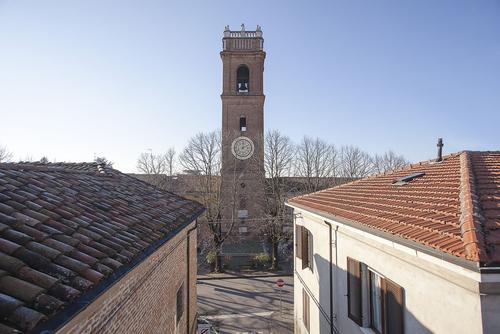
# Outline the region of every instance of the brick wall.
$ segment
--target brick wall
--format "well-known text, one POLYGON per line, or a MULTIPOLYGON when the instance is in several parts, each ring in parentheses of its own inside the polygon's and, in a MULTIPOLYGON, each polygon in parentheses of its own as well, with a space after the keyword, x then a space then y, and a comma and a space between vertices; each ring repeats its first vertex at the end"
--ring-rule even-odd
MULTIPOLYGON (((223 92, 221 96, 222 102, 222 168, 221 172, 222 180, 222 215, 225 220, 237 215, 238 210, 248 210, 248 220, 238 224, 233 231, 234 236, 238 236, 238 227, 247 227, 249 234, 258 231, 258 227, 251 226, 256 222, 250 220, 263 217, 264 181, 264 107, 265 97, 263 93, 263 76, 265 55, 263 51, 255 51, 248 52, 237 51, 233 52, 223 51, 221 57, 223 64, 223 92), (236 159, 232 153, 232 144, 235 138, 244 136, 252 140, 254 147, 254 152, 251 158, 241 161, 236 159), (249 67, 249 82, 250 88, 248 93, 242 94, 237 92, 237 70, 242 65, 249 67), (240 117, 246 117, 246 131, 240 131, 240 117)), ((247 236, 239 235, 241 241, 249 237, 247 236)), ((260 43, 260 39, 255 40, 260 43)))
POLYGON ((188 328, 195 328, 196 302, 196 230, 192 231, 188 238, 187 233, 190 228, 194 227, 196 223, 192 223, 147 258, 131 271, 114 284, 85 309, 79 313, 59 330, 58 333, 182 333, 188 333, 188 328), (176 292, 184 281, 184 311, 182 317, 176 327, 176 292), (187 270, 187 256, 189 256, 189 274, 187 270), (189 313, 189 327, 187 319, 189 313))

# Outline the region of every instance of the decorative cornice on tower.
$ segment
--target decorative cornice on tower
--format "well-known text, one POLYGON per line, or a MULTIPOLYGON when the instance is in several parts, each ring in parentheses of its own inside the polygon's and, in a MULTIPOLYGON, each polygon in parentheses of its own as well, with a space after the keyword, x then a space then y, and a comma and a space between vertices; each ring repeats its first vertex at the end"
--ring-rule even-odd
POLYGON ((235 31, 230 30, 229 25, 225 26, 223 41, 223 51, 263 51, 263 37, 262 31, 260 26, 258 24, 255 31, 247 31, 244 24, 241 25, 241 30, 235 31))

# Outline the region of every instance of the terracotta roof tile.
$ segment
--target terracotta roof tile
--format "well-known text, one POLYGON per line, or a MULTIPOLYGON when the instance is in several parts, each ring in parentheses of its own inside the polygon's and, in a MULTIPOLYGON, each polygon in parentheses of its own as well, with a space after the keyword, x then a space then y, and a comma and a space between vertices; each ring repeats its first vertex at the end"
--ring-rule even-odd
POLYGON ((44 293, 38 295, 32 304, 34 309, 42 313, 47 315, 51 315, 56 311, 61 308, 64 304, 63 302, 52 296, 44 293))
POLYGON ((101 264, 102 263, 107 266, 112 268, 115 269, 119 268, 122 264, 122 263, 111 258, 108 257, 101 260, 101 264))
POLYGON ((36 285, 32 284, 20 279, 10 276, 5 276, 0 279, 0 292, 7 295, 11 296, 20 300, 28 303, 32 303, 38 295, 45 290, 36 285))
POLYGON ((0 307, 0 315, 3 319, 4 318, 8 317, 12 312, 23 304, 22 302, 12 296, 1 293, 0 294, 0 305, 2 305, 2 307, 0 307))
POLYGON ((11 254, 21 247, 21 246, 15 243, 5 239, 1 238, 0 239, 0 251, 7 254, 11 254))
POLYGON ((161 191, 146 183, 112 169, 102 169, 93 163, 71 164, 49 164, 43 165, 35 164, 0 164, 0 333, 8 332, 17 333, 31 330, 35 325, 53 315, 117 270, 134 259, 145 249, 156 241, 185 224, 202 211, 202 207, 198 204, 167 192, 161 191))
POLYGON ((26 331, 31 329, 39 322, 46 319, 46 318, 43 314, 32 309, 24 306, 20 306, 15 309, 10 315, 7 319, 8 323, 13 325, 23 331, 26 331))
POLYGON ((58 281, 58 279, 33 269, 27 266, 23 266, 16 273, 18 277, 26 281, 37 285, 47 290, 53 287, 58 281))
POLYGON ((403 169, 370 177, 318 192, 293 198, 289 202, 381 230, 484 265, 500 264, 500 152, 471 152, 465 151, 444 157, 443 162, 430 161, 412 165, 403 169), (402 185, 394 185, 394 180, 415 172, 422 172, 426 174, 402 185))
POLYGON ((111 268, 99 262, 95 262, 92 267, 97 271, 105 276, 111 275, 110 274, 114 271, 111 268))
POLYGON ((61 300, 66 301, 71 301, 81 295, 81 291, 78 290, 68 285, 66 285, 62 283, 55 283, 48 291, 51 295, 61 300))

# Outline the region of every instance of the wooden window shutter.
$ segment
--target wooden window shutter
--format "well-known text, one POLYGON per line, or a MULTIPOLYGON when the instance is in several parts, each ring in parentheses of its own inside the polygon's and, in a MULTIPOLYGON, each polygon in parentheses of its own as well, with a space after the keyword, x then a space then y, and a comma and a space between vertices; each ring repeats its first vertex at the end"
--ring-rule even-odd
POLYGON ((360 327, 362 324, 362 311, 361 307, 362 303, 361 282, 361 263, 355 260, 348 257, 347 260, 347 283, 348 313, 348 317, 358 324, 360 327))
POLYGON ((302 261, 302 269, 308 268, 310 259, 309 258, 309 247, 308 236, 309 232, 306 228, 302 227, 301 241, 301 245, 302 261))
POLYGON ((384 333, 389 334, 404 334, 404 289, 400 286, 393 282, 387 279, 383 279, 383 283, 382 285, 384 292, 384 333))
POLYGON ((296 254, 297 258, 302 259, 302 226, 298 225, 296 225, 295 238, 296 254))
POLYGON ((312 271, 314 270, 313 266, 314 258, 313 241, 313 237, 312 233, 308 231, 308 236, 307 234, 308 240, 308 266, 312 271))
POLYGON ((310 300, 309 296, 305 290, 303 289, 302 293, 303 309, 303 323, 309 333, 310 327, 310 300))

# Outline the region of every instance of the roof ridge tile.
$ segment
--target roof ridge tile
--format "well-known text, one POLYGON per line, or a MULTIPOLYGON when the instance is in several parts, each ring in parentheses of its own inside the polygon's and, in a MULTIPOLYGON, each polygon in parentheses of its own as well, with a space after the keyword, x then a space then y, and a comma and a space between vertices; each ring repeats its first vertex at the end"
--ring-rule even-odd
POLYGON ((474 261, 482 262, 486 262, 488 257, 485 251, 485 241, 483 236, 482 223, 484 217, 482 216, 478 198, 475 189, 474 171, 473 169, 469 151, 464 151, 460 158, 460 173, 461 177, 460 194, 460 208, 461 212, 460 219, 460 228, 467 258, 474 261))

